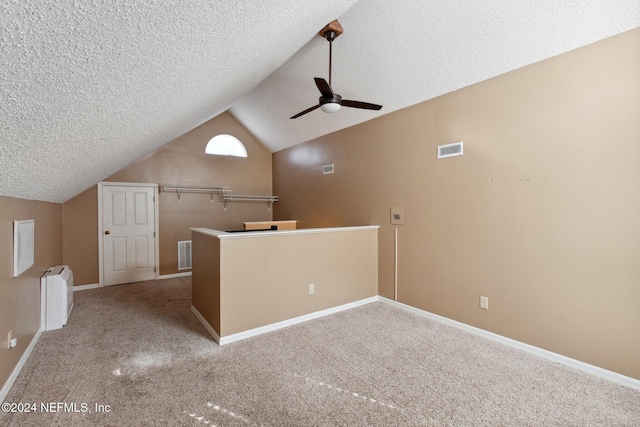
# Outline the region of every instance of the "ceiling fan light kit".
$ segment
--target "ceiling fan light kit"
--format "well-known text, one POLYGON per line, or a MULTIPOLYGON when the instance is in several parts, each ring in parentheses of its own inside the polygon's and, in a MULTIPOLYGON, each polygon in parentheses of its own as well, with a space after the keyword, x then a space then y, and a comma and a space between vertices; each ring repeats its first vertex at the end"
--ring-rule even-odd
POLYGON ((332 78, 332 43, 343 31, 342 27, 336 19, 322 29, 319 33, 321 37, 326 38, 329 43, 329 82, 322 78, 316 77, 314 79, 317 87, 321 94, 318 105, 309 108, 289 118, 294 119, 306 114, 318 108, 327 113, 334 113, 340 110, 342 106, 354 108, 374 110, 380 110, 382 105, 367 103, 359 101, 347 100, 343 100, 341 96, 333 92, 331 86, 332 78))
POLYGON ((342 106, 338 103, 327 103, 325 104, 324 104, 320 107, 323 112, 328 113, 334 113, 340 110, 342 106))
POLYGON ((342 99, 340 95, 335 95, 334 93, 334 97, 330 99, 325 99, 324 97, 320 97, 319 104, 320 102, 320 108, 323 112, 328 113, 334 113, 340 110, 341 104, 342 99))

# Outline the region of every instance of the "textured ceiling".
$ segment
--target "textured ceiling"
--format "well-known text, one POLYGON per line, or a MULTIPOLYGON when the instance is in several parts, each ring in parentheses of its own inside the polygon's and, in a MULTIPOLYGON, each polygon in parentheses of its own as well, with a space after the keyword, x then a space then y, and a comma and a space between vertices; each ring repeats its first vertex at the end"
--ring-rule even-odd
POLYGON ((0 0, 0 195, 29 199, 63 202, 154 150, 224 111, 276 69, 314 36, 315 32, 354 4, 356 0, 217 0, 174 0, 152 1, 106 0, 0 0))
POLYGON ((640 26, 640 2, 636 0, 531 1, 487 0, 481 2, 408 0, 393 2, 379 0, 279 0, 261 1, 247 0, 133 2, 126 0, 0 0, 0 195, 30 199, 63 202, 175 138, 228 109, 273 152, 367 120, 612 35, 640 26), (346 31, 334 44, 333 88, 346 98, 384 104, 380 112, 345 109, 330 116, 318 110, 293 121, 290 116, 316 103, 319 95, 312 78, 327 76, 328 42, 315 35, 320 28, 337 17, 346 31))
POLYGON ((640 0, 531 0, 527 1, 497 0, 470 1, 466 0, 441 1, 407 0, 396 2, 385 0, 361 0, 338 19, 345 32, 333 42, 333 90, 345 98, 384 105, 380 112, 343 108, 333 115, 317 110, 292 121, 289 117, 317 103, 319 94, 312 77, 328 77, 328 41, 317 36, 281 67, 230 109, 231 113, 273 152, 426 100, 625 31, 640 25, 640 0))

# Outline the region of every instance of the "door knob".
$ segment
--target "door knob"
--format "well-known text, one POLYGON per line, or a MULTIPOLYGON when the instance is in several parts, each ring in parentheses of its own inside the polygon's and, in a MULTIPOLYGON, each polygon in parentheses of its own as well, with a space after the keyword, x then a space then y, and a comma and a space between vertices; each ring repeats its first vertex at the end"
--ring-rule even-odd
POLYGON ((108 230, 104 232, 106 233, 104 234, 109 235, 110 233, 110 231, 108 230))

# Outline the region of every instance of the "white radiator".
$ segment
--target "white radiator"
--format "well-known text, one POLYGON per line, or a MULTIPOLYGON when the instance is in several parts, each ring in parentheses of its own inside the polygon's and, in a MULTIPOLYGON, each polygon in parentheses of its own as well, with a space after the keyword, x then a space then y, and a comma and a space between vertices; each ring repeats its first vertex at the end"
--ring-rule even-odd
POLYGON ((63 265, 53 267, 49 268, 41 278, 41 326, 43 331, 47 331, 62 328, 66 323, 73 307, 73 273, 69 266, 63 265))

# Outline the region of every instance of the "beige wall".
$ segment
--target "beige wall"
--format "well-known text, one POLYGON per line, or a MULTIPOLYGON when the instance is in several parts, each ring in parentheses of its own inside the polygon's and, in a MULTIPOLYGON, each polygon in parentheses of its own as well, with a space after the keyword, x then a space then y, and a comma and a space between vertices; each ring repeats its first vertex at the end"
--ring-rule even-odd
POLYGON ((196 232, 192 232, 193 257, 192 264, 193 268, 192 281, 192 306, 196 308, 201 315, 220 336, 220 240, 211 236, 196 232))
MULTIPOLYGON (((228 113, 224 113, 171 142, 152 154, 141 159, 110 177, 105 181, 192 185, 208 187, 228 184, 235 194, 272 195, 271 172, 271 153, 228 113), (212 137, 223 132, 233 135, 242 141, 248 152, 248 158, 212 156, 204 153, 205 146, 212 137)), ((229 203, 226 210, 216 196, 212 202, 209 194, 183 194, 179 202, 176 193, 159 193, 159 227, 160 275, 177 273, 177 241, 191 239, 190 227, 206 227, 224 230, 233 229, 243 229, 243 221, 259 221, 273 219, 266 203, 229 203)), ((65 239, 64 262, 80 273, 75 277, 77 285, 98 283, 97 191, 94 187, 64 204, 65 220, 65 239)))
POLYGON ((393 298, 393 227, 389 224, 390 206, 404 206, 405 223, 399 227, 399 298, 401 302, 638 379, 640 375, 640 310, 636 307, 640 297, 640 166, 640 28, 624 34, 512 72, 365 123, 274 154, 274 191, 282 201, 275 207, 275 219, 297 218, 299 227, 380 224, 379 243, 380 295, 393 298), (436 146, 463 140, 465 156, 436 160, 436 146), (322 176, 321 165, 335 163, 335 174, 322 176), (479 296, 489 296, 489 311, 479 309, 479 296))
POLYGON ((93 186, 79 195, 63 204, 63 255, 64 263, 71 266, 74 276, 74 285, 94 284, 99 282, 98 265, 98 243, 97 186, 93 186))
POLYGON ((222 338, 238 333, 330 308, 376 296, 378 291, 377 268, 377 228, 369 227, 349 230, 293 231, 265 232, 258 235, 238 234, 213 237, 194 231, 194 274, 192 278, 193 290, 193 305, 203 316, 222 338), (309 284, 314 284, 315 294, 309 295, 309 284))
POLYGON ((62 264, 62 204, 17 199, 0 196, 0 362, 0 388, 4 385, 40 327, 40 278, 49 266, 62 264), (35 231, 34 266, 17 277, 13 278, 13 221, 35 219, 35 231), (7 334, 11 329, 19 344, 14 349, 7 349, 7 334))

